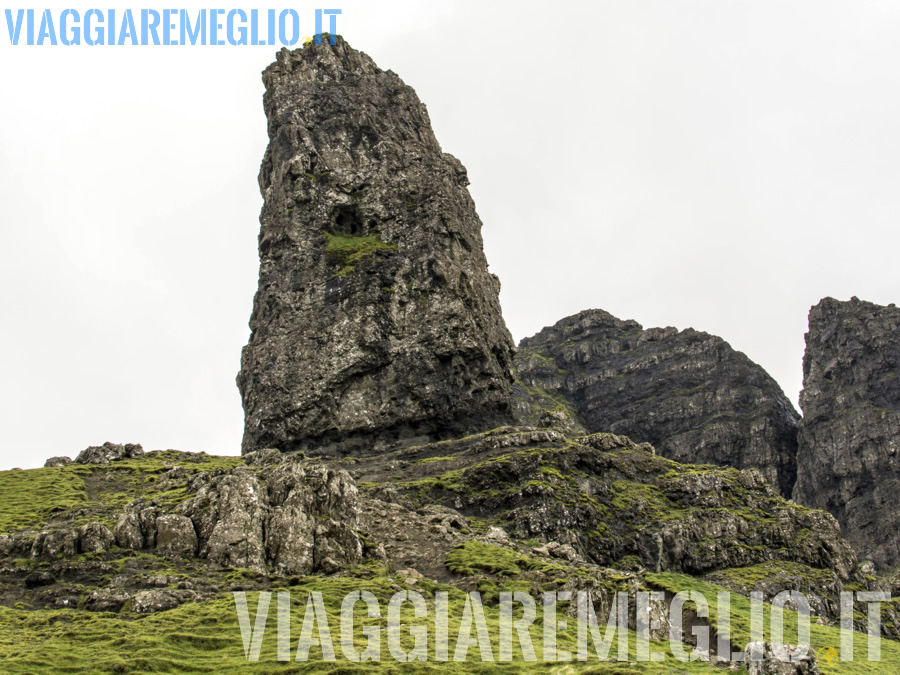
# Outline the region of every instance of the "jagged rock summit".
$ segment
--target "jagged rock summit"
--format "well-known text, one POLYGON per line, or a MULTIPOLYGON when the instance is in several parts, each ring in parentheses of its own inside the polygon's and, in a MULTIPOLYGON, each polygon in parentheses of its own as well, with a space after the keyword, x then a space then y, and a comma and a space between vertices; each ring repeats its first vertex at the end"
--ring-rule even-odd
POLYGON ((900 562, 900 375, 900 308, 851 299, 848 303, 826 297, 810 310, 803 367, 804 379, 800 402, 804 416, 800 426, 798 464, 799 472, 794 494, 795 500, 808 506, 829 510, 840 523, 844 534, 861 556, 889 568, 900 562))
POLYGON ((796 477, 797 427, 799 416, 776 382, 758 365, 719 337, 691 329, 645 328, 633 320, 623 321, 604 311, 593 308, 568 317, 520 343, 515 362, 520 381, 516 394, 516 412, 526 422, 539 410, 554 406, 564 406, 592 432, 610 432, 653 444, 662 455, 679 462, 759 469, 765 478, 784 495, 789 497, 796 477))
POLYGON ((512 356, 515 346, 500 313, 498 278, 489 273, 480 231, 482 226, 469 193, 466 170, 457 159, 443 152, 433 133, 426 108, 394 72, 380 70, 373 61, 338 37, 336 42, 283 51, 263 73, 269 141, 258 179, 264 200, 259 239, 260 273, 250 324, 252 335, 243 352, 238 382, 245 412, 244 453, 264 448, 346 453, 382 448, 402 439, 439 439, 495 427, 511 421, 512 356))

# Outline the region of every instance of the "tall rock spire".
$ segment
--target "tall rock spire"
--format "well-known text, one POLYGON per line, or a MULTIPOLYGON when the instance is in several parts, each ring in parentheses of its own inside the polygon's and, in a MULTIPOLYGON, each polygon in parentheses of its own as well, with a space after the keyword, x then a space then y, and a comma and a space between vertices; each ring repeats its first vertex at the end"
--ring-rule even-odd
POLYGON ((482 226, 467 188, 467 172, 458 160, 440 150, 425 107, 394 72, 380 70, 370 58, 338 37, 336 45, 313 45, 296 51, 282 50, 263 74, 269 142, 258 177, 264 202, 261 214, 259 284, 250 321, 252 335, 243 351, 238 382, 245 412, 244 453, 265 447, 347 453, 377 449, 399 440, 433 439, 491 428, 510 421, 511 366, 514 344, 501 315, 498 278, 489 273, 480 231, 482 226))

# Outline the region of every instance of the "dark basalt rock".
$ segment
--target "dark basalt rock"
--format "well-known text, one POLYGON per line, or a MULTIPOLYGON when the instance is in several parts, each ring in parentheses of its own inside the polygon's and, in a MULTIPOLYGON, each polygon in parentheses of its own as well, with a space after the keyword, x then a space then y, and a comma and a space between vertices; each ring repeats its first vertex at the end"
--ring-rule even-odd
POLYGON ((265 448, 345 453, 383 447, 399 439, 438 439, 509 423, 513 342, 500 313, 498 278, 489 273, 480 232, 481 224, 468 191, 466 170, 458 160, 442 151, 432 132, 426 108, 394 72, 380 70, 368 56, 353 49, 338 36, 337 43, 283 51, 263 75, 269 141, 259 178, 264 204, 261 215, 259 285, 250 322, 252 333, 237 380, 245 409, 244 453, 265 448))
POLYGON ((799 503, 830 511, 840 523, 844 534, 863 559, 871 559, 881 567, 890 567, 900 562, 900 392, 900 308, 879 305, 854 299, 846 303, 826 297, 810 311, 803 366, 804 382, 801 403, 804 416, 800 426, 798 464, 799 471, 794 497, 799 503))
POLYGON ((538 410, 554 405, 565 407, 578 416, 589 431, 622 434, 638 442, 651 442, 662 456, 681 462, 758 469, 784 496, 790 496, 796 475, 796 439, 798 415, 775 381, 763 369, 719 337, 691 329, 659 328, 644 329, 637 322, 621 320, 601 310, 587 310, 565 319, 520 343, 515 362, 520 380, 514 409, 524 422, 538 410))

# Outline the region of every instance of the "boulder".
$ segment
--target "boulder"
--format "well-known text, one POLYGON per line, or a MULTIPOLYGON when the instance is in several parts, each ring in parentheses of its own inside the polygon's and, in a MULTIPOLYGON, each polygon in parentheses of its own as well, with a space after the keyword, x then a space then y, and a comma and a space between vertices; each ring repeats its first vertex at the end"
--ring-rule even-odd
POLYGON ((175 514, 168 514, 156 518, 156 552, 160 555, 172 557, 182 557, 189 558, 195 556, 197 549, 197 536, 192 521, 183 515, 175 514))
POLYGON ((152 590, 145 590, 136 592, 132 599, 131 610, 138 614, 145 614, 168 610, 176 607, 184 601, 185 597, 185 591, 176 591, 165 589, 156 589, 152 590))
POLYGON ((138 444, 130 444, 120 445, 107 442, 100 446, 91 446, 80 452, 74 461, 77 464, 107 464, 113 461, 140 456, 144 454, 142 446, 138 444))
POLYGON ((754 642, 749 644, 744 648, 746 669, 748 675, 819 675, 820 672, 815 652, 807 645, 796 646, 784 644, 775 645, 765 642, 754 642))
POLYGON ((49 458, 45 462, 44 467, 58 467, 65 466, 73 462, 70 457, 64 456, 57 456, 49 458))
POLYGON ((33 588, 55 584, 57 579, 50 572, 42 570, 36 570, 26 575, 24 582, 26 588, 33 588))
POLYGON ((108 550, 116 541, 115 537, 108 528, 97 521, 94 521, 79 528, 78 545, 80 553, 97 553, 108 550))
POLYGON ((107 612, 119 612, 131 597, 127 591, 115 589, 99 589, 90 593, 85 603, 85 608, 90 611, 107 612))

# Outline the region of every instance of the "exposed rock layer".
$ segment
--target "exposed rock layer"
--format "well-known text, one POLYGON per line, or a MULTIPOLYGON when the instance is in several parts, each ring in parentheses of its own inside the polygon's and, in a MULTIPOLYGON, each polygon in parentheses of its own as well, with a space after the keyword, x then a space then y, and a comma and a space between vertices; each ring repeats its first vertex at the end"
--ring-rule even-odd
POLYGON ((853 298, 849 303, 826 298, 810 310, 803 367, 804 381, 801 403, 804 416, 800 426, 798 465, 799 473, 793 497, 802 504, 830 511, 841 524, 844 535, 855 547, 861 558, 871 559, 881 567, 896 565, 900 560, 900 392, 900 308, 881 306, 853 298))
POLYGON ((784 496, 790 496, 796 475, 796 452, 797 414, 775 381, 759 366, 718 337, 691 329, 659 328, 644 329, 635 321, 623 321, 601 310, 587 310, 563 320, 522 341, 515 362, 521 382, 517 390, 516 411, 522 418, 534 414, 535 407, 567 406, 591 432, 606 431, 627 436, 636 441, 652 443, 662 455, 680 462, 714 464, 739 468, 756 467, 784 496))
POLYGON ((294 51, 283 50, 263 74, 269 141, 258 180, 265 201, 261 214, 259 286, 250 323, 252 335, 244 350, 238 381, 245 411, 244 453, 270 447, 284 451, 312 448, 318 452, 366 450, 404 438, 434 439, 490 428, 510 421, 511 364, 514 345, 500 313, 498 278, 488 272, 477 214, 467 189, 467 172, 458 160, 442 151, 432 131, 426 109, 410 87, 338 38, 335 46, 325 44, 294 51))

